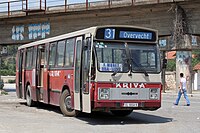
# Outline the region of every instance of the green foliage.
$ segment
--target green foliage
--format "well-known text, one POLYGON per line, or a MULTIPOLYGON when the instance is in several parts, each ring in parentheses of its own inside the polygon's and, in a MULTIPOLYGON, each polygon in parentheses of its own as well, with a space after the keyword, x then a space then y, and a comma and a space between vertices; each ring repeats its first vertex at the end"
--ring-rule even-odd
POLYGON ((1 58, 0 65, 0 74, 1 76, 5 76, 9 75, 11 76, 15 76, 16 65, 15 56, 16 58, 17 47, 19 46, 15 45, 13 47, 13 45, 11 46, 7 46, 8 53, 7 54, 3 54, 0 58, 1 58))
POLYGON ((200 50, 196 50, 192 51, 192 53, 195 57, 192 59, 192 67, 193 67, 199 63, 200 61, 200 50))
POLYGON ((4 95, 8 95, 8 92, 7 92, 3 90, 1 90, 1 94, 4 95))
POLYGON ((15 83, 17 81, 9 79, 8 82, 9 83, 15 83))
POLYGON ((167 65, 166 71, 175 71, 176 69, 176 64, 175 60, 168 60, 167 65))
POLYGON ((3 76, 9 76, 7 75, 11 76, 15 76, 15 70, 7 69, 9 70, 5 69, 1 69, 3 70, 0 70, 0 75, 3 76))

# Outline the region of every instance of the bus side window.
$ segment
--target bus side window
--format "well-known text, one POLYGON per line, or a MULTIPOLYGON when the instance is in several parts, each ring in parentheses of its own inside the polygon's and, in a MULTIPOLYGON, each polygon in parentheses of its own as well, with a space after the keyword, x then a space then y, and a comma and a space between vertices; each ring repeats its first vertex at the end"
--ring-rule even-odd
POLYGON ((68 67, 72 67, 74 62, 74 50, 75 38, 71 38, 73 39, 68 39, 66 40, 65 53, 65 66, 68 67))
POLYGON ((59 67, 63 67, 64 63, 64 58, 65 44, 65 40, 60 41, 58 42, 57 51, 57 56, 56 65, 59 67))
POLYGON ((28 69, 32 68, 32 62, 33 52, 33 48, 31 47, 32 48, 28 48, 26 51, 26 69, 28 69))
POLYGON ((33 50, 33 57, 32 64, 32 68, 35 68, 36 67, 36 63, 37 53, 37 47, 34 47, 33 50))
POLYGON ((50 50, 49 59, 49 67, 51 68, 55 66, 55 61, 56 57, 55 59, 56 55, 56 46, 57 42, 52 43, 50 45, 50 47, 49 52, 50 50))
POLYGON ((44 59, 44 51, 42 51, 41 54, 41 58, 40 63, 41 67, 44 67, 45 60, 44 59))

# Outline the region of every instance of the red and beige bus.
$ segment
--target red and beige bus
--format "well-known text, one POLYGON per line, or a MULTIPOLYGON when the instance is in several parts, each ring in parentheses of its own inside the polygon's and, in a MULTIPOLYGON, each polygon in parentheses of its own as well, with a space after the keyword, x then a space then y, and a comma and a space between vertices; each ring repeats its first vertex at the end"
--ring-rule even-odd
POLYGON ((156 110, 161 107, 161 91, 162 87, 161 80, 161 62, 158 44, 158 35, 157 31, 152 29, 132 26, 112 25, 106 26, 97 26, 57 36, 23 45, 18 48, 16 68, 16 87, 17 97, 20 98, 26 99, 27 105, 31 106, 38 102, 60 106, 62 113, 66 116, 75 116, 80 112, 90 113, 93 111, 109 111, 116 115, 124 116, 129 114, 134 110, 138 109, 147 110, 156 110))

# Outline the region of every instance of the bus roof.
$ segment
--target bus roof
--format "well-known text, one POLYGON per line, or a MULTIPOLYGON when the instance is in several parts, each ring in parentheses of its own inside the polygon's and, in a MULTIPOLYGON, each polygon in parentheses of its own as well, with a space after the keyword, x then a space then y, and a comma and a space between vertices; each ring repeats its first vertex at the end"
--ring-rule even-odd
POLYGON ((131 28, 136 28, 146 30, 152 31, 157 33, 158 31, 153 29, 142 27, 135 26, 125 25, 105 25, 103 26, 96 26, 88 28, 81 30, 76 31, 64 34, 53 37, 51 37, 46 39, 35 41, 27 44, 21 45, 23 46, 18 47, 18 50, 29 47, 36 46, 38 45, 47 43, 56 41, 61 40, 68 38, 70 38, 85 34, 90 33, 94 36, 96 35, 96 30, 100 28, 112 27, 116 27, 131 28))

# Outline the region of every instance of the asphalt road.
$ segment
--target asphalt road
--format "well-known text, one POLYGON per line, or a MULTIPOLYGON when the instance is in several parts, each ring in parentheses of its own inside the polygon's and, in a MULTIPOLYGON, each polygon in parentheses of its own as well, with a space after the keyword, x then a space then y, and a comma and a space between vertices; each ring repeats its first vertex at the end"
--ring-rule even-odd
POLYGON ((191 106, 184 106, 185 102, 183 96, 178 107, 172 104, 176 98, 176 94, 163 94, 162 106, 159 110, 155 111, 142 111, 136 110, 130 115, 126 117, 116 117, 108 113, 102 113, 84 114, 78 117, 63 117, 58 107, 42 104, 40 104, 36 107, 27 107, 24 100, 16 98, 15 89, 15 85, 5 85, 5 89, 8 91, 8 95, 0 95, 0 133, 71 133, 135 133, 200 133, 200 94, 193 95, 193 97, 189 97, 191 101, 191 106))

